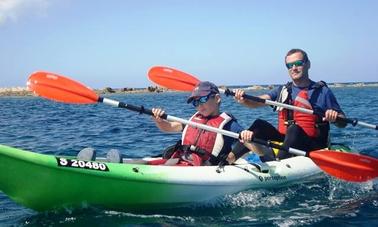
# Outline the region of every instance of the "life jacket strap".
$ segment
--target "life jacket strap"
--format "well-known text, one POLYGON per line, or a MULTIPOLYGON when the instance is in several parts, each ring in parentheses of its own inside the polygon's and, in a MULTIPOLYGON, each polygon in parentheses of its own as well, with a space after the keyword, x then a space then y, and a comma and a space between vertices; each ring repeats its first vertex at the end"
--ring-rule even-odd
POLYGON ((198 155, 202 158, 208 153, 204 150, 196 146, 192 145, 181 145, 179 148, 179 150, 183 151, 185 153, 194 153, 198 155))

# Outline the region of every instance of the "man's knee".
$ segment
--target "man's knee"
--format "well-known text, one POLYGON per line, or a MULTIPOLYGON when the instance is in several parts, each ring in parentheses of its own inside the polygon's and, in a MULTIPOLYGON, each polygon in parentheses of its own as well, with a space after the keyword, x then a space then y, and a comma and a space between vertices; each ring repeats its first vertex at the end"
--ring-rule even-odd
POLYGON ((304 149, 308 146, 309 143, 308 138, 305 132, 300 126, 293 124, 288 127, 283 146, 287 148, 292 147, 292 148, 301 149, 303 150, 304 149))
POLYGON ((264 120, 260 119, 256 119, 249 128, 249 130, 253 131, 253 130, 262 128, 263 127, 268 123, 264 120))
POLYGON ((293 124, 287 127, 286 135, 300 135, 301 133, 305 133, 303 129, 299 126, 295 124, 293 124))

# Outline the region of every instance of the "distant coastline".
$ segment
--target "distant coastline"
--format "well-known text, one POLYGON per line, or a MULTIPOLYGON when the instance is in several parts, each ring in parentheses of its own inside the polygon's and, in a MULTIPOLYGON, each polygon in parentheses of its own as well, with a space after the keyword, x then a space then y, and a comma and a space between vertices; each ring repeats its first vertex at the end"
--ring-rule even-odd
MULTIPOLYGON (((150 93, 171 92, 175 92, 172 90, 156 86, 151 86, 146 88, 114 88, 108 87, 101 89, 93 89, 98 94, 117 94, 138 93, 150 93)), ((10 87, 8 88, 0 88, 0 96, 34 96, 33 92, 28 91, 26 87, 10 87)), ((357 87, 378 87, 378 82, 351 82, 349 83, 329 83, 328 86, 332 88, 357 87)), ((249 85, 245 86, 229 86, 232 88, 242 87, 243 89, 250 90, 270 90, 279 85, 249 85)), ((226 86, 220 86, 220 88, 224 88, 226 86)))
MULTIPOLYGON (((94 89, 95 92, 100 95, 103 94, 113 94, 134 93, 151 93, 155 92, 158 93, 171 91, 167 89, 159 87, 155 86, 157 87, 137 88, 114 88, 108 87, 101 89, 94 89)), ((35 96, 34 94, 25 87, 11 87, 7 88, 0 88, 0 96, 35 96)))

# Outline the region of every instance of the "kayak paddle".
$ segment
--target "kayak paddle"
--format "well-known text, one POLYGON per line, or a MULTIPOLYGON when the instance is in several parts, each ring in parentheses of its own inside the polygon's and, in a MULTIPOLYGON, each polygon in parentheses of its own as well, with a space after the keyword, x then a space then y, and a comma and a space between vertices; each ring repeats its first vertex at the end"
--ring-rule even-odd
MULTIPOLYGON (((167 67, 160 66, 156 66, 149 69, 148 76, 151 81, 159 85, 170 89, 182 91, 192 91, 195 86, 201 81, 193 76, 179 70, 167 67)), ((268 105, 280 107, 304 113, 311 114, 317 114, 312 110, 282 103, 270 100, 264 99, 254 96, 244 94, 243 97, 250 100, 268 105)), ((369 123, 366 123, 354 118, 344 118, 338 117, 337 121, 348 123, 354 126, 358 125, 373 129, 378 130, 378 125, 374 125, 369 123)), ((218 89, 222 92, 226 94, 226 96, 233 96, 236 94, 228 89, 218 89)))
MULTIPOLYGON (((87 104, 102 103, 121 108, 125 108, 137 112, 153 116, 152 111, 141 106, 135 106, 107 98, 98 96, 93 90, 78 82, 66 77, 57 74, 46 72, 34 72, 29 78, 27 83, 28 89, 38 95, 48 99, 60 102, 76 104, 87 104)), ((285 150, 293 154, 309 157, 323 170, 327 173, 338 178, 348 181, 357 182, 364 182, 378 177, 378 160, 370 157, 357 154, 348 153, 344 153, 336 151, 324 151, 320 150, 307 152, 292 148, 286 148, 270 142, 257 139, 253 139, 253 142, 268 146, 285 150)), ((239 134, 229 131, 190 121, 165 114, 161 117, 169 121, 174 121, 194 127, 217 133, 237 139, 239 138, 239 134)))

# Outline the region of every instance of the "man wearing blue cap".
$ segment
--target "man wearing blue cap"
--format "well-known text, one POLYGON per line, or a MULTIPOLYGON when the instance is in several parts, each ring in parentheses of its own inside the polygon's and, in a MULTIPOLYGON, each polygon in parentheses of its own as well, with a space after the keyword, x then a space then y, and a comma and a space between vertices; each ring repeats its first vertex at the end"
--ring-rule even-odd
MULTIPOLYGON (((164 132, 182 132, 182 138, 180 144, 177 145, 171 157, 165 157, 171 159, 177 159, 176 165, 192 165, 196 166, 203 165, 216 165, 225 160, 232 147, 232 143, 239 141, 233 138, 227 137, 217 133, 211 132, 196 128, 176 122, 170 122, 165 120, 160 117, 164 114, 164 110, 157 108, 152 109, 157 127, 164 132)), ((221 97, 217 86, 212 83, 204 80, 196 85, 186 103, 191 103, 195 107, 197 111, 190 119, 190 121, 238 133, 240 133, 242 142, 249 142, 252 137, 252 132, 242 128, 233 116, 226 113, 221 113, 220 110, 221 97)))

